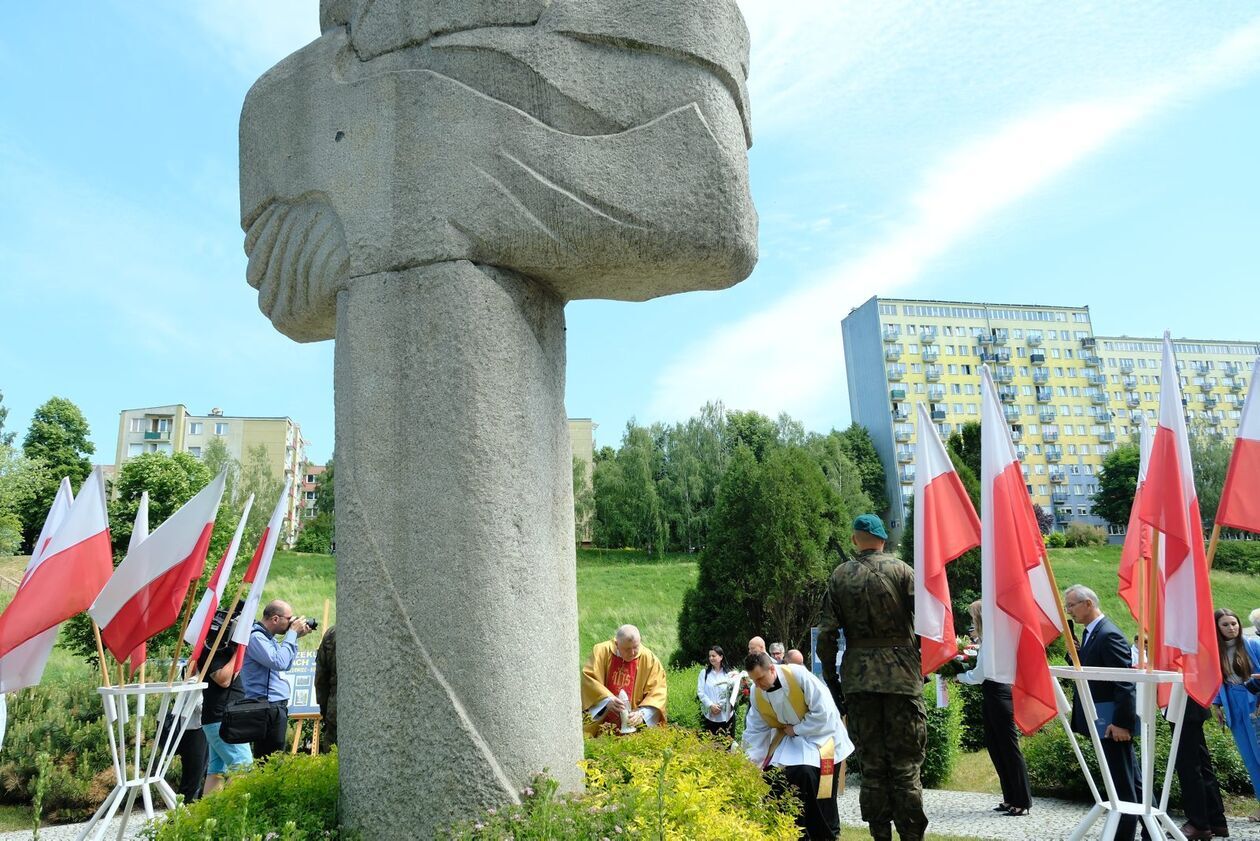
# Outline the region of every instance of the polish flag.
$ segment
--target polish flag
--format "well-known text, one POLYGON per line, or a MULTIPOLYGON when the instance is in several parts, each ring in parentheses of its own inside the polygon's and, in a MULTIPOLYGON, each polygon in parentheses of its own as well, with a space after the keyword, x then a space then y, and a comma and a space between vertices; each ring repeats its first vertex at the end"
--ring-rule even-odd
POLYGON ((1139 413, 1140 446, 1140 462, 1136 487, 1118 572, 1119 579, 1118 594, 1128 607, 1135 620, 1142 624, 1141 605, 1142 594, 1138 577, 1138 567, 1151 558, 1152 542, 1152 529, 1140 520, 1142 488, 1146 480, 1153 440, 1152 432, 1145 416, 1139 413))
POLYGON ((200 653, 207 637, 215 614, 222 602, 224 594, 231 577, 231 570, 239 549, 244 530, 255 496, 251 494, 246 502, 236 530, 230 543, 211 577, 206 590, 185 632, 185 641, 191 645, 190 656, 196 658, 200 653))
POLYGON ((253 623, 257 614, 271 563, 282 528, 291 481, 287 480, 267 526, 263 534, 246 574, 245 581, 251 584, 249 594, 233 632, 232 641, 244 647, 248 642, 253 623))
MULTIPOLYGON (((48 658, 59 633, 60 623, 22 644, 0 659, 0 694, 39 684, 48 658)), ((63 478, 35 545, 34 550, 19 588, 24 587, 32 574, 46 557, 46 551, 54 533, 64 520, 74 498, 68 478, 63 478)))
POLYGON ((1168 332, 1164 337, 1159 424, 1156 430, 1141 499, 1140 519, 1162 535, 1160 562, 1164 582, 1163 645, 1156 658, 1157 668, 1183 671, 1187 693, 1198 703, 1207 707, 1216 695, 1221 683, 1209 576, 1205 555, 1202 525, 1194 482, 1179 377, 1168 332))
POLYGON ((1256 379, 1260 374, 1260 359, 1257 359, 1252 370, 1252 376, 1229 466, 1215 520, 1217 525, 1260 533, 1260 411, 1252 397, 1256 393, 1256 379))
MULTIPOLYGON (((148 536, 149 532, 148 514, 149 510, 149 497, 147 491, 143 491, 137 511, 128 547, 127 555, 131 555, 148 536)), ((147 658, 147 643, 143 641, 128 655, 130 662, 130 673, 134 675, 147 658)))
POLYGON ((100 626, 104 643, 117 658, 125 657, 140 644, 176 622, 189 587, 203 569, 217 509, 224 490, 226 472, 221 472, 216 478, 172 515, 124 559, 89 611, 100 626))
POLYGON ((29 573, 0 619, 0 657, 7 655, 23 644, 87 608, 98 595, 113 570, 103 477, 98 466, 92 471, 67 511, 61 524, 47 540, 39 563, 29 573))
POLYGON ((946 565, 980 543, 981 526, 973 505, 942 443, 925 404, 918 403, 918 440, 915 457, 914 520, 915 633, 921 637, 921 673, 926 676, 950 661, 957 653, 952 604, 946 574, 946 565))
POLYGON ((1050 582, 1044 543, 988 365, 982 367, 982 505, 981 518, 983 635, 981 653, 986 675, 993 681, 1012 685, 1014 719, 1022 732, 1030 734, 1057 715, 1055 688, 1044 649, 1062 633, 1057 606, 1057 599, 1050 582))

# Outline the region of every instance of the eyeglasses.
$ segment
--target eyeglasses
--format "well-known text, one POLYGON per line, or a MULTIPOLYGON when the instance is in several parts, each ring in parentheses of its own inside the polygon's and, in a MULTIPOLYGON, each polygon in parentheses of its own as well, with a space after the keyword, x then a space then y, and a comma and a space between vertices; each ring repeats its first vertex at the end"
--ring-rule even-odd
POLYGON ((1072 610, 1076 607, 1083 603, 1082 601, 1078 601, 1074 602, 1065 602, 1064 606, 1066 610, 1072 610))

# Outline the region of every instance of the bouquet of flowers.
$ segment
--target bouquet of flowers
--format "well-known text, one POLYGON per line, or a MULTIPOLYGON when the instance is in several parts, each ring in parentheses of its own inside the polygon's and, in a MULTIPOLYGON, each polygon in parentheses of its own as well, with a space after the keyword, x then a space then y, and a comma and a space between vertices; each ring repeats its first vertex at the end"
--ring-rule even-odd
POLYGON ((968 637, 956 637, 957 652, 953 658, 944 664, 937 670, 937 674, 944 677, 954 677, 973 668, 976 664, 978 648, 968 637))

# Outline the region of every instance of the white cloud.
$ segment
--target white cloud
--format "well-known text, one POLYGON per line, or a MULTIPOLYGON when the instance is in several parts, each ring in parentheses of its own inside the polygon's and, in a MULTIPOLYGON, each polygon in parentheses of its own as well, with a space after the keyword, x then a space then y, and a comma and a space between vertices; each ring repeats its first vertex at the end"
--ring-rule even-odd
POLYGON ((208 37, 213 47, 230 62, 236 71, 247 77, 255 77, 294 51, 319 36, 319 0, 203 0, 188 5, 188 11, 208 37))
POLYGON ((1010 208, 1150 118, 1260 69, 1260 18, 1160 78, 1121 94, 1041 107, 1014 118, 944 154, 923 173, 900 222, 889 225, 861 254, 836 266, 811 283, 759 312, 718 330, 680 355, 658 377, 649 417, 667 419, 686 417, 702 400, 718 397, 730 405, 774 414, 785 411, 810 421, 821 402, 844 389, 840 320, 849 309, 876 294, 888 295, 909 286, 937 260, 1010 208))

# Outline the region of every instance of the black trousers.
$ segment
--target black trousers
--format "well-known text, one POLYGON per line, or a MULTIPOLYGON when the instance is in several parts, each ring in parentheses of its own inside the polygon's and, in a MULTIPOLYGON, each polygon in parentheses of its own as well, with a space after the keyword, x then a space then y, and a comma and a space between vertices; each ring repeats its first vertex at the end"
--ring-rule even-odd
POLYGON ((985 745, 1000 781, 1003 802, 1011 806, 1027 809, 1031 807, 1031 792, 1026 763, 1019 746, 1019 734, 1013 719, 1013 706, 1011 685, 985 680, 982 685, 982 716, 985 745))
POLYGON ((727 722, 716 722, 702 716, 701 720, 704 731, 715 736, 720 734, 732 739, 734 738, 735 717, 733 714, 727 722))
MULTIPOLYGON (((1118 797, 1122 801, 1136 802, 1139 796, 1135 754, 1132 742, 1119 742, 1109 739, 1103 739, 1101 744, 1118 797)), ((1137 815, 1123 815, 1120 819, 1115 837, 1116 841, 1133 841, 1137 826, 1137 815)))
MULTIPOLYGON (((820 768, 806 765, 780 767, 780 769, 794 795, 802 802, 803 812, 797 818, 797 824, 801 831, 800 838, 810 841, 834 841, 839 837, 840 826, 836 801, 838 787, 833 779, 831 797, 819 800, 817 796, 820 778, 820 768)), ((837 764, 836 775, 840 771, 837 764)))
POLYGON ((287 702, 272 702, 266 733, 263 737, 252 743, 252 750, 256 760, 274 753, 283 752, 287 746, 287 723, 288 719, 287 702))
MULTIPOLYGON (((181 775, 176 793, 182 796, 185 803, 190 803, 202 797, 209 756, 209 747, 203 731, 199 727, 185 730, 175 750, 181 761, 181 775)), ((174 736, 174 732, 169 728, 163 736, 163 742, 174 736)), ((171 719, 167 719, 167 728, 174 726, 171 719)))
MULTIPOLYGON (((1203 721, 1192 719, 1188 711, 1182 729, 1176 764, 1176 771, 1181 787, 1183 808, 1188 822, 1197 829, 1204 830, 1226 826, 1226 819, 1220 790, 1203 733, 1203 721)), ((1187 707, 1195 702, 1188 699, 1187 707)))

